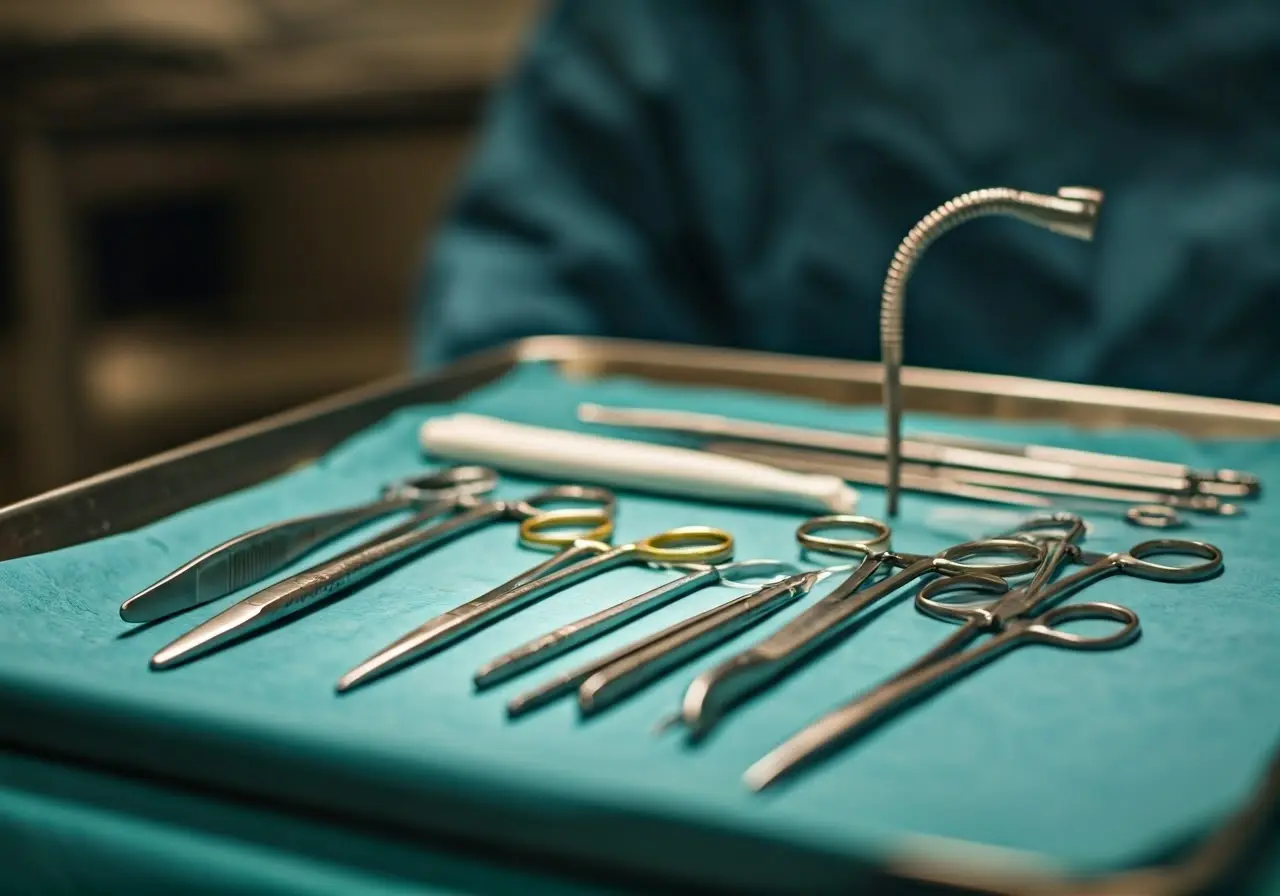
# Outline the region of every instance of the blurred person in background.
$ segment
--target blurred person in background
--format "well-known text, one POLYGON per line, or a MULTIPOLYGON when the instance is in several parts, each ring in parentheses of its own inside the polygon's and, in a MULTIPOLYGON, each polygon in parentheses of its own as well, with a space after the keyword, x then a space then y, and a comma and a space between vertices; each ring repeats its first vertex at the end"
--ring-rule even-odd
POLYGON ((487 127, 423 277, 417 357, 427 367, 515 338, 550 333, 626 337, 877 360, 879 290, 895 245, 924 212, 967 190, 998 185, 1051 193, 1061 185, 1094 185, 1107 193, 1095 243, 1082 244, 1012 220, 991 218, 948 234, 915 273, 906 312, 908 364, 1280 402, 1280 3, 1270 0, 875 2, 686 2, 682 0, 567 0, 551 7, 490 111, 487 127))

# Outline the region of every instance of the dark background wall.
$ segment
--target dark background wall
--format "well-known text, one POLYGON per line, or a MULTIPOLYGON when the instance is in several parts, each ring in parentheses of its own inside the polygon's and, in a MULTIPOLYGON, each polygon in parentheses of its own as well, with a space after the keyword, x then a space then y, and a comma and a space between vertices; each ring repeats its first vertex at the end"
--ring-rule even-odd
POLYGON ((530 0, 183 0, 84 0, 72 3, 9 0, 0 6, 0 98, 5 176, 0 212, 0 491, 1 504, 253 418, 406 369, 412 282, 473 137, 486 93, 508 65, 538 7, 530 0))

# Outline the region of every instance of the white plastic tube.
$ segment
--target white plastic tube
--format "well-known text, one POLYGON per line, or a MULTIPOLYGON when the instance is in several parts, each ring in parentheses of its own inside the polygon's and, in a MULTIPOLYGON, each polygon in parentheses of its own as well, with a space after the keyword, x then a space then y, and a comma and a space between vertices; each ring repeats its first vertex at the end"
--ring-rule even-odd
POLYGON ((836 476, 796 473, 753 461, 724 457, 695 450, 525 425, 479 415, 459 414, 429 419, 420 427, 419 440, 424 452, 441 459, 487 465, 499 470, 566 482, 578 482, 720 502, 776 506, 813 511, 846 513, 856 510, 859 493, 836 476))

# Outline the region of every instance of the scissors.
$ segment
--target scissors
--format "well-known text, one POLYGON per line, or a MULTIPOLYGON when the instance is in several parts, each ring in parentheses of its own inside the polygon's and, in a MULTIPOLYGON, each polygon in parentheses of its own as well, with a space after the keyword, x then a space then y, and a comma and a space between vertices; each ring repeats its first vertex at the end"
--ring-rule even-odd
MULTIPOLYGON (((145 623, 214 601, 276 573, 317 548, 362 525, 400 511, 412 509, 416 512, 409 521, 381 533, 375 540, 393 537, 416 527, 429 518, 455 510, 461 497, 491 492, 499 480, 496 472, 480 466, 454 466, 386 485, 377 501, 334 511, 283 520, 246 532, 206 551, 123 602, 119 612, 124 622, 145 623)), ((371 540, 352 549, 358 551, 370 545, 371 540)))
POLYGON ((993 538, 953 545, 934 555, 905 554, 888 550, 891 531, 884 523, 868 517, 832 514, 808 520, 797 529, 797 539, 804 549, 828 554, 861 556, 861 562, 839 586, 764 640, 696 677, 684 695, 679 718, 694 738, 705 735, 728 710, 777 681, 848 631, 854 619, 867 609, 913 581, 929 574, 952 575, 979 573, 1001 577, 1031 572, 1041 561, 1045 547, 1025 538, 993 538), (833 529, 849 529, 867 534, 865 538, 833 537, 818 533, 833 529), (995 555, 1019 558, 1001 563, 967 563, 962 561, 995 555), (863 587, 878 571, 897 569, 872 587, 863 587))
MULTIPOLYGON (((427 621, 342 676, 335 687, 342 692, 443 649, 482 628, 532 603, 607 570, 629 563, 669 564, 695 562, 717 562, 732 557, 734 542, 730 533, 706 526, 686 526, 658 533, 641 540, 613 547, 600 543, 574 543, 580 559, 583 553, 594 554, 507 590, 495 590, 427 621)), ((528 542, 537 526, 536 520, 528 519, 521 524, 521 539, 528 542)))
POLYGON ((565 625, 531 640, 484 665, 475 673, 474 682, 477 687, 486 687, 502 682, 615 630, 633 620, 711 585, 727 585, 731 587, 748 587, 737 576, 770 579, 796 574, 800 571, 794 564, 772 560, 745 560, 718 564, 702 565, 680 578, 565 625))
POLYGON ((792 575, 667 627, 658 632, 554 677, 543 684, 514 698, 506 707, 509 717, 518 717, 577 690, 580 711, 584 714, 599 712, 664 674, 715 647, 805 595, 826 575, 826 570, 811 570, 792 575))
POLYGON ((1086 552, 1063 538, 1063 554, 1085 567, 1046 587, 1026 587, 1008 591, 988 606, 948 604, 937 600, 940 591, 963 588, 1008 589, 987 576, 930 583, 917 597, 917 605, 938 619, 963 622, 962 628, 933 650, 903 673, 812 723, 751 766, 744 775, 749 786, 758 791, 863 734, 898 710, 914 703, 1007 652, 1032 643, 1076 650, 1105 650, 1126 647, 1140 636, 1140 620, 1133 610, 1113 603, 1094 602, 1054 606, 1060 601, 1091 584, 1116 573, 1165 582, 1199 582, 1220 573, 1224 563, 1220 549, 1202 542, 1160 539, 1139 543, 1126 552, 1103 554, 1086 552), (1090 637, 1062 630, 1063 624, 1083 619, 1118 623, 1109 633, 1090 637), (1204 561, 1183 566, 1159 564, 1145 558, 1156 555, 1179 555, 1204 561), (994 636, 979 646, 961 649, 986 632, 994 636))
MULTIPOLYGON (((390 538, 376 539, 359 549, 317 565, 251 595, 176 639, 152 656, 151 667, 158 670, 183 663, 350 589, 382 570, 491 523, 504 520, 526 521, 546 513, 554 503, 588 504, 590 509, 581 511, 580 523, 593 527, 589 535, 607 535, 612 529, 616 498, 605 489, 576 485, 561 485, 544 489, 523 500, 479 502, 474 496, 460 495, 455 498, 462 510, 433 525, 419 527, 390 538)), ((577 535, 546 535, 547 539, 572 544, 577 535)), ((566 521, 558 514, 553 520, 562 526, 566 521)))

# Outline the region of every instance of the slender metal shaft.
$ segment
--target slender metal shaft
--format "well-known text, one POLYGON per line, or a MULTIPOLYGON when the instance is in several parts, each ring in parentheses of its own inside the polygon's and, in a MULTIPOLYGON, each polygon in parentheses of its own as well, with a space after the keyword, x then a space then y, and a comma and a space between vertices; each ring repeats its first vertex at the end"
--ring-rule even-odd
POLYGON ((1006 188, 993 188, 970 192, 949 201, 931 212, 915 225, 899 245, 891 262, 883 285, 880 318, 881 349, 884 372, 884 403, 886 427, 886 458, 888 469, 886 512, 891 518, 898 514, 902 432, 901 370, 904 352, 903 324, 906 286, 912 270, 925 250, 939 237, 963 223, 983 216, 1006 215, 1079 239, 1092 240, 1103 193, 1091 188, 1062 188, 1055 197, 1006 188))
POLYGON ((151 660, 152 668, 163 669, 192 659, 351 588, 396 563, 402 562, 433 547, 474 530, 506 512, 506 505, 499 502, 488 502, 461 512, 437 524, 413 530, 395 537, 376 540, 366 548, 314 566, 292 577, 261 590, 188 632, 158 651, 151 660))
POLYGON ((819 572, 809 572, 760 589, 724 604, 712 615, 693 623, 679 626, 662 639, 639 648, 598 670, 582 683, 579 692, 579 707, 585 713, 597 712, 614 704, 670 671, 726 641, 806 594, 823 574, 819 572))
POLYGON ((806 593, 827 573, 816 571, 795 575, 698 614, 558 675, 539 686, 518 696, 507 704, 508 715, 514 717, 525 714, 577 689, 597 672, 635 653, 666 642, 680 632, 724 619, 728 607, 736 606, 751 599, 766 600, 772 595, 780 595, 791 589, 800 589, 800 593, 806 593))
POLYGON ((607 549, 607 545, 591 541, 580 541, 473 600, 433 618, 407 633, 345 673, 334 686, 340 694, 378 679, 441 650, 482 627, 489 625, 533 602, 571 584, 579 579, 557 575, 567 569, 579 566, 585 559, 599 555, 607 549), (537 588, 533 586, 553 581, 560 583, 555 587, 537 588))
POLYGON ((641 616, 697 591, 718 580, 719 572, 713 567, 665 583, 637 596, 565 625, 515 648, 481 667, 473 676, 476 687, 486 687, 502 682, 615 630, 641 616))
POLYGON ((895 678, 855 701, 826 715, 785 742, 751 766, 744 775, 751 789, 761 790, 785 775, 851 741, 869 726, 898 708, 921 699, 968 671, 1023 643, 1016 632, 994 638, 976 648, 949 657, 911 674, 895 678))

